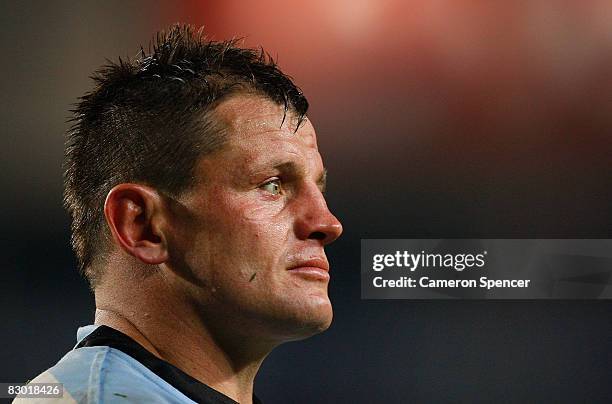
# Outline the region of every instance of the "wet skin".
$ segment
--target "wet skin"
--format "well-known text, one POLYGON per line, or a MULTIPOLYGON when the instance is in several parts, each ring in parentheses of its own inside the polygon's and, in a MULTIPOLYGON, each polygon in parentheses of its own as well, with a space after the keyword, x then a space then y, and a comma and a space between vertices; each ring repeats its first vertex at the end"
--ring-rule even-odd
POLYGON ((221 330, 274 341, 283 341, 308 337, 329 327, 332 319, 332 308, 328 297, 329 267, 323 247, 339 237, 343 227, 329 210, 323 195, 326 176, 312 124, 307 119, 295 132, 296 118, 289 113, 283 123, 283 107, 254 95, 239 95, 222 102, 214 112, 226 125, 227 142, 222 149, 201 159, 196 166, 196 185, 178 199, 173 215, 173 231, 168 240, 170 255, 168 265, 185 280, 181 285, 181 290, 207 323, 215 325, 221 330))

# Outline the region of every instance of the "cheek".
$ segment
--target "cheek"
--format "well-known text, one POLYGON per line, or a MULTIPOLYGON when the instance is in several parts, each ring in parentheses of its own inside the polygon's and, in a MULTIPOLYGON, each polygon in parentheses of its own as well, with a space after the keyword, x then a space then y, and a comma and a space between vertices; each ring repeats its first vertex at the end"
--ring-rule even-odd
POLYGON ((254 192, 246 195, 242 194, 233 195, 218 201, 218 205, 222 210, 222 219, 230 223, 225 223, 239 234, 245 233, 251 236, 258 237, 263 237, 267 234, 274 234, 280 232, 286 232, 290 225, 290 219, 284 207, 284 202, 279 199, 273 200, 254 192))
POLYGON ((274 210, 269 207, 251 203, 245 203, 238 209, 233 212, 234 221, 233 236, 237 238, 245 249, 250 251, 252 255, 269 255, 275 252, 278 253, 285 250, 289 241, 291 232, 291 224, 284 211, 279 209, 274 210))
POLYGON ((242 196, 222 198, 212 202, 210 206, 217 206, 216 211, 206 219, 211 237, 215 238, 213 243, 217 249, 223 249, 233 262, 238 260, 251 262, 276 256, 287 250, 292 232, 292 225, 288 212, 282 208, 280 201, 266 201, 256 200, 242 196))
POLYGON ((271 214, 269 210, 257 204, 246 201, 238 201, 234 199, 232 204, 219 205, 218 214, 208 220, 209 224, 206 237, 200 237, 201 247, 210 253, 201 267, 207 267, 209 278, 216 288, 219 295, 228 298, 236 293, 245 298, 252 295, 256 301, 265 290, 274 291, 283 283, 280 269, 285 269, 290 240, 291 228, 283 217, 283 213, 271 214))

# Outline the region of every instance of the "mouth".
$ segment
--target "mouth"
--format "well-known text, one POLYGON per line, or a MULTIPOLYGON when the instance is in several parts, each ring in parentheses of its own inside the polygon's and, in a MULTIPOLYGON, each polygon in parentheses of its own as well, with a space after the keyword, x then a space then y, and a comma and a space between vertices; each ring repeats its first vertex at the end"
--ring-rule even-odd
POLYGON ((301 261, 287 270, 293 274, 294 274, 310 280, 328 281, 330 277, 329 274, 329 265, 326 259, 312 259, 311 260, 301 261))

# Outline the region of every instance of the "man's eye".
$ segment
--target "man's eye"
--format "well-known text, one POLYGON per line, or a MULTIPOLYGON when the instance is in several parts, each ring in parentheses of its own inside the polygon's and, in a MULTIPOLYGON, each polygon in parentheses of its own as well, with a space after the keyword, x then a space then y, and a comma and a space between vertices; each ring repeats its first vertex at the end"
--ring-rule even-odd
POLYGON ((263 184, 260 188, 261 188, 270 193, 274 195, 279 195, 282 191, 280 179, 273 179, 263 184))

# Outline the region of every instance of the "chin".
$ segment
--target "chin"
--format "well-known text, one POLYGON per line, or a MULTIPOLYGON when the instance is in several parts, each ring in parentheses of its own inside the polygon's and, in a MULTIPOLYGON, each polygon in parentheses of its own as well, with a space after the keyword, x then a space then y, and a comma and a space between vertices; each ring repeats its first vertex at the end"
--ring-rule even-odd
POLYGON ((298 318, 294 318, 290 321, 288 321, 286 325, 290 325, 291 330, 287 330, 286 340, 289 341, 301 340, 318 334, 328 329, 332 323, 333 315, 333 311, 328 299, 327 304, 316 307, 309 310, 308 315, 304 316, 307 313, 302 312, 298 318))

